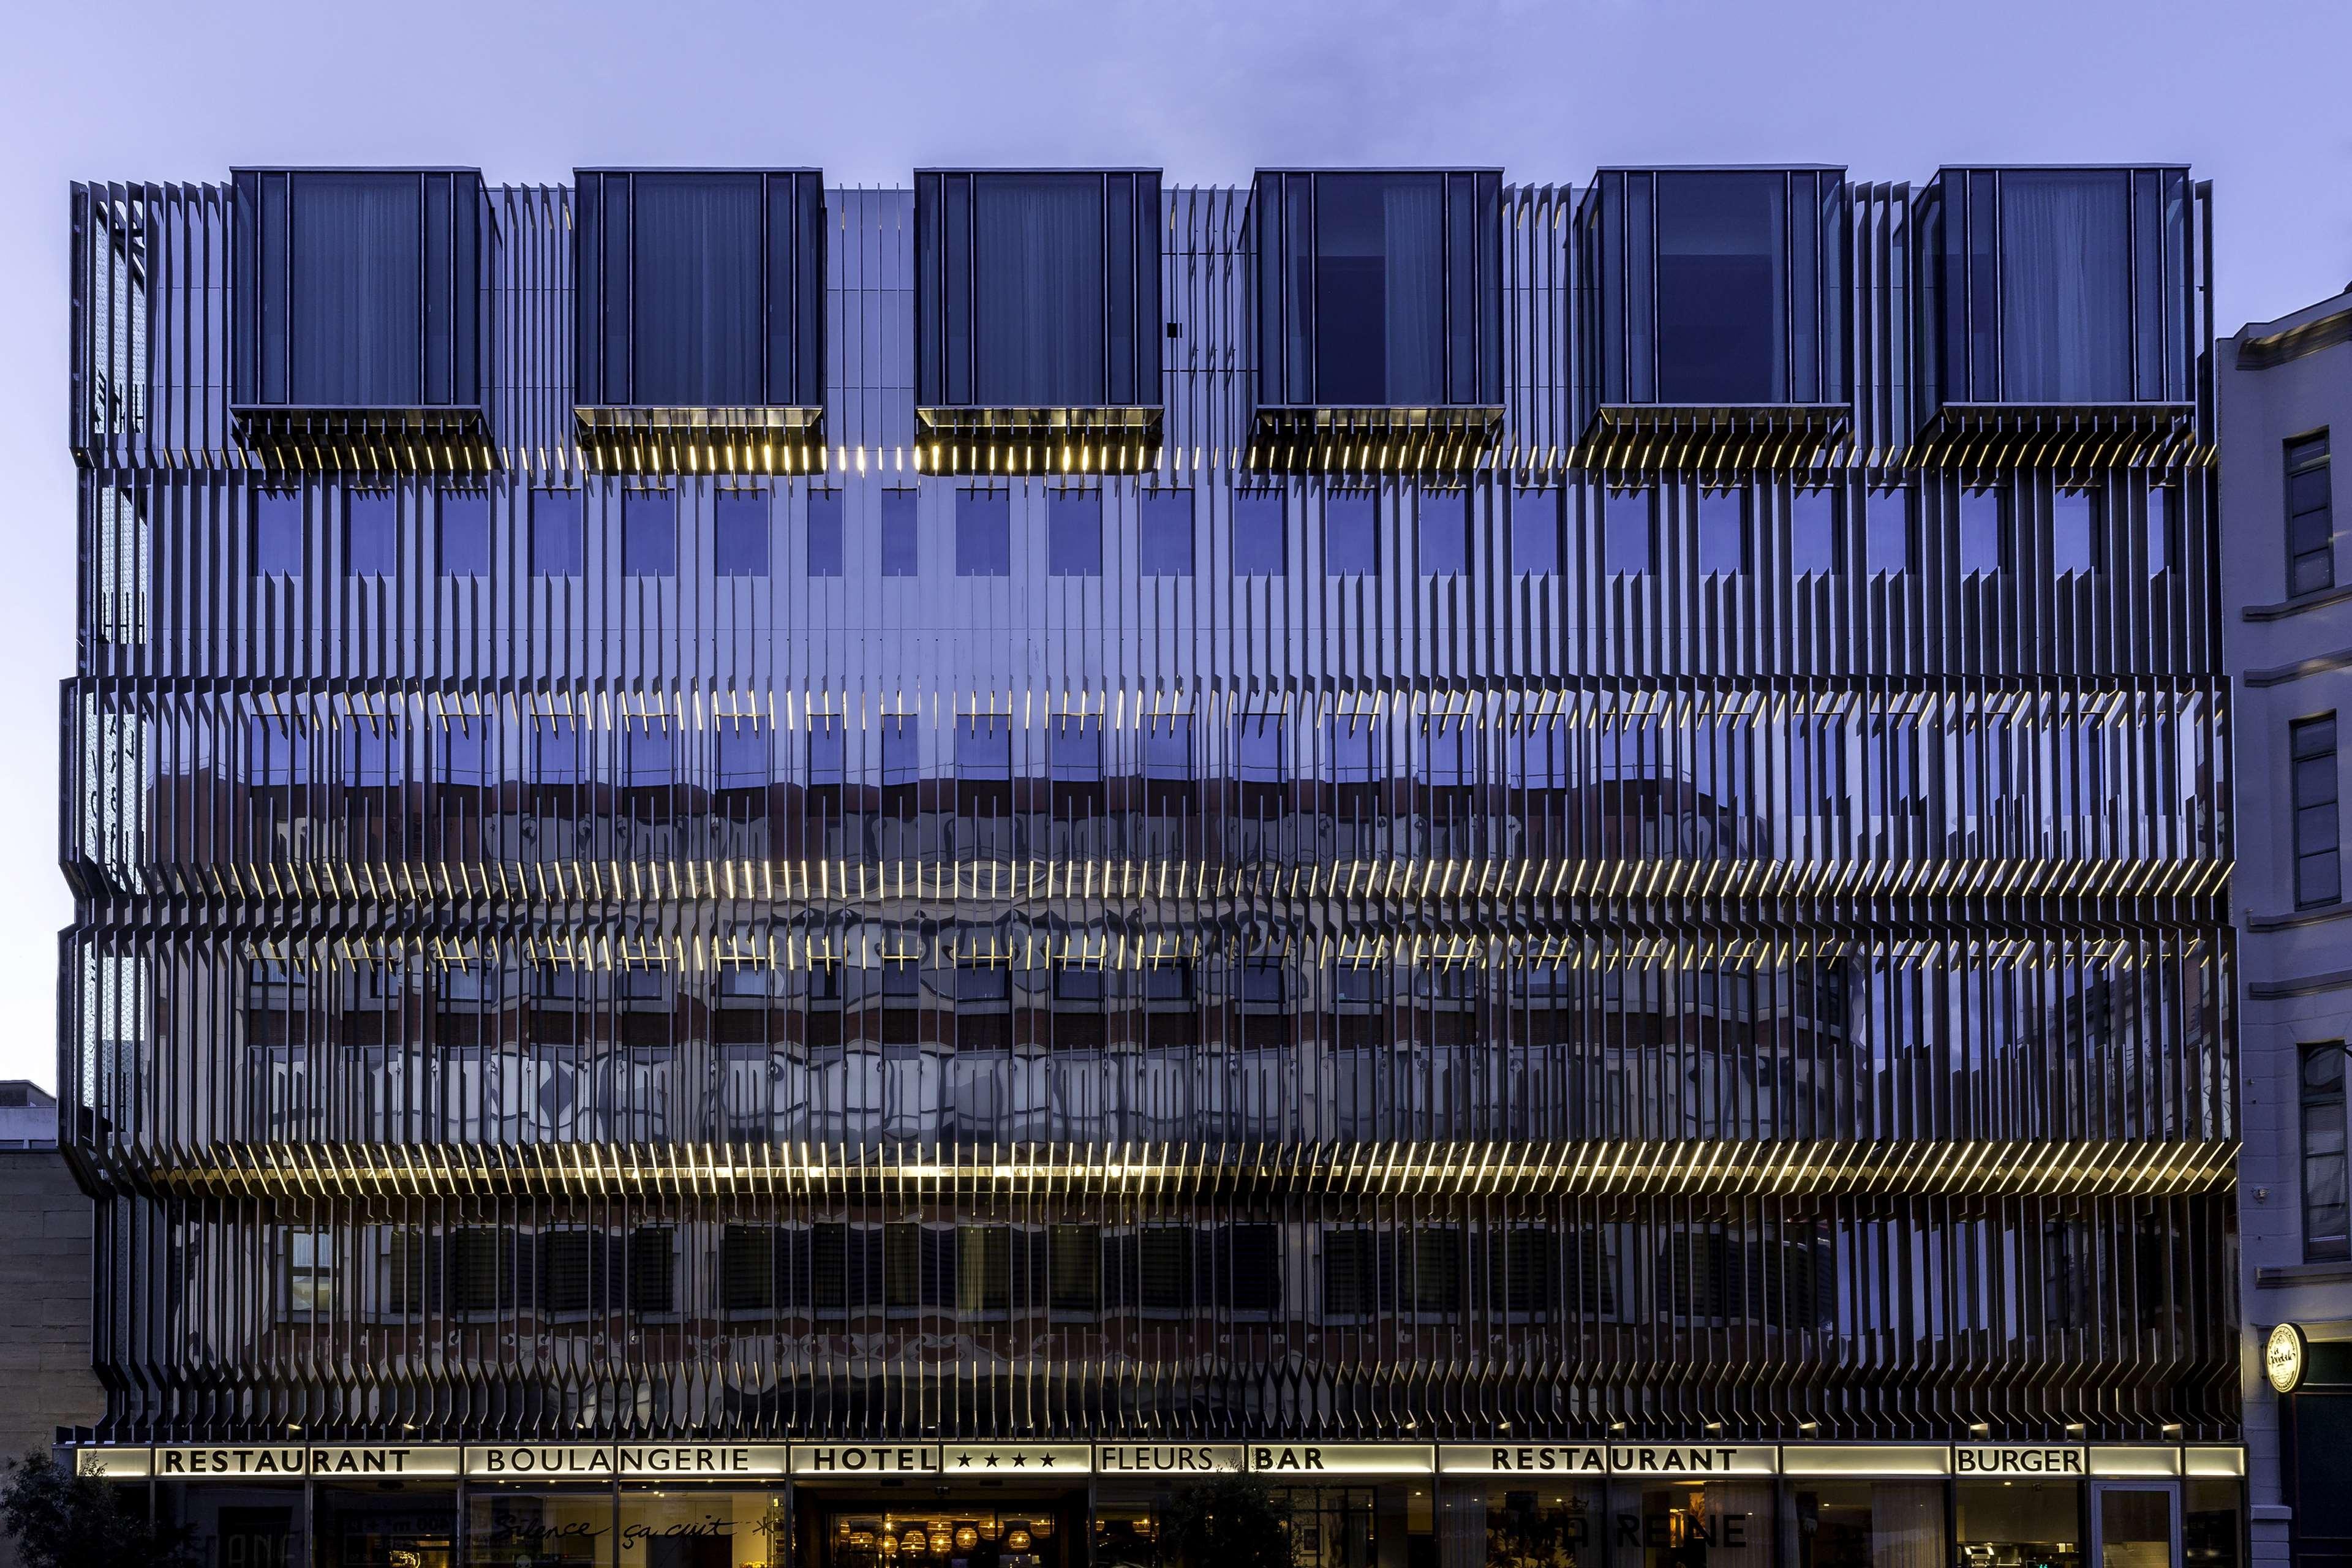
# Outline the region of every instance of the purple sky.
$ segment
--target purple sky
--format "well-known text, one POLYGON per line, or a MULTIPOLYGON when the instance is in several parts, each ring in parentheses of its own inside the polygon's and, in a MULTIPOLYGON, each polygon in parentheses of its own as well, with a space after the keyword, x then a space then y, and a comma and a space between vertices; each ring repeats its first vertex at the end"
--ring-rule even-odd
POLYGON ((2185 161, 2216 187, 2220 331, 2280 315, 2338 290, 2352 275, 2352 115, 2337 78, 2352 40, 2352 8, 2339 4, 1873 3, 1332 4, 910 3, 788 5, 27 5, 0 56, 0 209, 18 215, 0 231, 0 468, 15 501, 14 543, 0 595, 0 711, 8 739, 0 767, 0 1074, 54 1083, 55 934, 71 914, 54 861, 58 684, 72 668, 73 467, 66 448, 67 185, 74 178, 217 181, 233 163, 463 163, 498 183, 562 181, 576 164, 816 164, 835 183, 899 184, 919 163, 1160 165, 1172 184, 1239 184, 1257 163, 1499 164, 1519 182, 1580 182, 1600 163, 1832 162, 1868 180, 1923 177, 1942 162, 2185 161))

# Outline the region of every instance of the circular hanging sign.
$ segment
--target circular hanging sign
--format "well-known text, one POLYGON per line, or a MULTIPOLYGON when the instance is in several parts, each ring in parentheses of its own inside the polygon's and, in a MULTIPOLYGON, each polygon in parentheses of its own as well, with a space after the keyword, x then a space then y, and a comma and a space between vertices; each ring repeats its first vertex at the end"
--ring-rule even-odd
POLYGON ((2302 1331, 2294 1323, 2283 1322, 2273 1327, 2265 1345, 2264 1363, 2267 1379, 2275 1391, 2282 1394, 2293 1393, 2303 1380, 2306 1360, 2306 1342, 2302 1331))

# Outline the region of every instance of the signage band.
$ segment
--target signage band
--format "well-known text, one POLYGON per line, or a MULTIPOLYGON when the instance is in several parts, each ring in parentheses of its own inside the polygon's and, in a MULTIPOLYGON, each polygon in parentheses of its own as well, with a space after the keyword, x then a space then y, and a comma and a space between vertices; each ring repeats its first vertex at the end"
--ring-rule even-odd
POLYGON ((2085 1451, 2082 1447, 2067 1445, 1960 1445, 1954 1449, 1954 1474, 1960 1477, 1994 1476, 2006 1478, 2032 1477, 2081 1477, 2087 1474, 2085 1451))
POLYGON ((1245 1468, 1244 1447, 1235 1444, 1120 1444, 1095 1446, 1094 1467, 1098 1473, 1108 1475, 1169 1475, 1234 1473, 1245 1468))
POLYGON ((1288 1475, 1425 1475, 1433 1472, 1433 1451, 1428 1446, 1288 1443, 1246 1445, 1247 1467, 1252 1472, 1288 1475))
POLYGON ((795 1445, 790 1447, 790 1474, 799 1479, 844 1479, 914 1474, 935 1475, 940 1471, 940 1447, 935 1444, 845 1444, 795 1445))
MULTIPOLYGON (((267 1478, 298 1479, 305 1476, 384 1479, 453 1476, 458 1472, 458 1449, 448 1446, 170 1445, 152 1449, 152 1469, 136 1471, 166 1479, 227 1479, 267 1478)), ((109 1468, 105 1474, 131 1474, 109 1468)))
POLYGON ((620 1445, 616 1450, 616 1473, 625 1479, 640 1478, 675 1479, 784 1477, 788 1470, 788 1450, 783 1445, 723 1444, 671 1444, 667 1445, 620 1445))

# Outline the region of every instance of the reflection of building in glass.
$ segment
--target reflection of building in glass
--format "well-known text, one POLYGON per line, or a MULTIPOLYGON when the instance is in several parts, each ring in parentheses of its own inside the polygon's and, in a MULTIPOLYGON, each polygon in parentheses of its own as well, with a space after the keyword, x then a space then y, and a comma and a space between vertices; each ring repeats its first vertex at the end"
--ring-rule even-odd
POLYGON ((1239 1469, 1273 1476, 1301 1568, 1914 1563, 1956 1542, 2054 1554, 2033 1519, 1972 1512, 1955 1444, 2056 1454, 2074 1543, 2146 1542, 2146 1488, 2193 1539, 2230 1512, 2240 1404, 2230 1230, 2232 1106, 2210 418, 2189 374, 2204 345, 2202 195, 2181 170, 1944 171, 1914 191, 1816 168, 1606 171, 1580 191, 1472 171, 1262 171, 1246 189, 1168 189, 1155 171, 918 171, 911 191, 827 191, 814 171, 594 169, 563 187, 489 186, 472 171, 240 171, 227 185, 77 192, 85 647, 67 700, 66 1127, 101 1226, 99 1458, 152 1454, 161 1503, 228 1562, 365 1553, 593 1563, 1055 1568, 1151 1559, 1184 1489, 1239 1469), (181 1444, 416 1446, 393 1492, 166 1467, 181 1444), (991 1499, 923 1476, 962 1442, 1084 1455, 991 1499), (1465 1447, 1605 1445, 1555 1483, 1465 1447), (628 1468, 635 1442, 711 1455, 698 1479, 628 1468))

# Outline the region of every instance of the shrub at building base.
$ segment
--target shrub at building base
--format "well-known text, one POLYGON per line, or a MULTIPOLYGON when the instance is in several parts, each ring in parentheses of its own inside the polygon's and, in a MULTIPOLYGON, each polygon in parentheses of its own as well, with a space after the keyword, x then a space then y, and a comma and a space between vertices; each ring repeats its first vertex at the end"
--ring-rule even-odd
POLYGON ((1168 1510, 1160 1538, 1163 1568, 1292 1568, 1288 1512, 1265 1483, 1253 1477, 1236 1477, 1179 1491, 1168 1510))
POLYGON ((79 1476, 37 1450, 6 1464, 6 1479, 0 1486, 0 1527, 15 1543, 23 1568, 195 1568, 197 1560, 183 1535, 158 1531, 106 1481, 79 1476))

